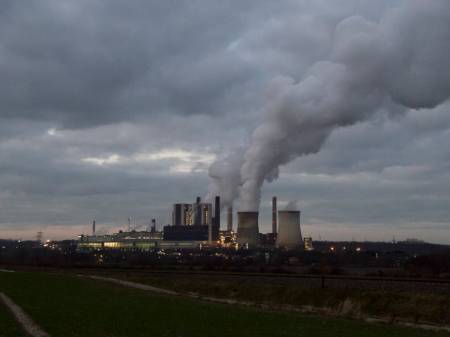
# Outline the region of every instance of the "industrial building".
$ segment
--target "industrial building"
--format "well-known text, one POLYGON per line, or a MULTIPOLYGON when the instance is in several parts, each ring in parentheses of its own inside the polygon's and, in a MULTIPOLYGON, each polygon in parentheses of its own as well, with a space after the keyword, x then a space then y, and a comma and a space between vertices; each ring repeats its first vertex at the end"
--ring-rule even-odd
POLYGON ((181 203, 177 203, 173 205, 172 218, 172 226, 182 226, 205 225, 210 225, 212 222, 212 204, 208 203, 201 203, 198 196, 197 202, 193 204, 181 203))
POLYGON ((137 249, 146 250, 153 249, 158 247, 158 242, 163 241, 162 232, 134 231, 126 232, 120 231, 118 233, 107 235, 80 235, 79 238, 78 249, 137 249))
POLYGON ((219 238, 219 228, 215 226, 202 225, 182 226, 169 226, 164 226, 164 232, 163 236, 164 240, 178 241, 217 241, 219 238), (209 239, 210 233, 210 227, 212 232, 211 235, 211 240, 209 239))
POLYGON ((196 197, 196 202, 192 204, 174 204, 172 218, 173 220, 172 225, 168 225, 164 227, 164 240, 183 241, 189 240, 194 241, 206 241, 210 243, 219 241, 220 221, 220 196, 215 196, 214 217, 212 217, 213 211, 212 203, 202 203, 200 197, 196 197))
POLYGON ((312 240, 308 238, 302 239, 300 224, 300 211, 296 210, 286 211, 277 211, 277 197, 272 197, 272 232, 264 235, 259 232, 259 212, 237 212, 237 231, 233 232, 233 207, 227 207, 226 218, 226 230, 220 231, 221 219, 221 211, 220 196, 215 196, 214 204, 201 202, 201 197, 197 197, 195 203, 179 203, 173 204, 172 217, 172 224, 164 226, 162 232, 156 232, 156 221, 152 218, 152 225, 149 231, 129 231, 108 235, 96 235, 95 229, 96 225, 95 220, 92 225, 92 236, 81 235, 78 246, 81 249, 138 249, 147 250, 161 248, 197 248, 205 245, 210 246, 258 248, 256 247, 274 247, 291 250, 303 250, 306 245, 308 251, 312 249, 312 240))
POLYGON ((193 205, 191 204, 186 204, 178 203, 173 205, 172 220, 172 224, 178 226, 184 226, 193 225, 194 223, 194 218, 193 205))

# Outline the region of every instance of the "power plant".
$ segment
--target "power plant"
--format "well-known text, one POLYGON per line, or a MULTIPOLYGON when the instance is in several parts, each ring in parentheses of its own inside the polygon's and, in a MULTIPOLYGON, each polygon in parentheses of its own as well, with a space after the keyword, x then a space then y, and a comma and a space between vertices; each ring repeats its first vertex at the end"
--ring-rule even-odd
POLYGON ((259 231, 258 222, 259 212, 238 212, 238 217, 237 240, 237 244, 242 245, 255 246, 259 244, 259 231))
POLYGON ((279 219, 278 233, 276 241, 276 245, 278 248, 291 249, 299 249, 303 248, 303 241, 301 233, 300 222, 300 211, 282 210, 284 211, 278 211, 278 221, 279 219))
POLYGON ((131 218, 128 218, 128 231, 110 235, 97 235, 96 230, 96 221, 92 222, 92 235, 81 235, 80 247, 88 249, 110 248, 127 249, 184 248, 219 247, 252 248, 264 247, 268 248, 273 247, 291 250, 305 249, 300 226, 300 210, 289 210, 277 211, 277 196, 272 197, 272 214, 271 232, 264 234, 259 232, 259 211, 237 211, 237 231, 233 232, 233 208, 230 206, 226 208, 226 229, 221 231, 221 196, 215 196, 213 203, 203 202, 199 196, 193 203, 175 203, 172 207, 172 223, 162 227, 162 231, 156 231, 156 219, 151 219, 150 227, 143 231, 136 231, 136 225, 132 231, 131 224, 131 218))

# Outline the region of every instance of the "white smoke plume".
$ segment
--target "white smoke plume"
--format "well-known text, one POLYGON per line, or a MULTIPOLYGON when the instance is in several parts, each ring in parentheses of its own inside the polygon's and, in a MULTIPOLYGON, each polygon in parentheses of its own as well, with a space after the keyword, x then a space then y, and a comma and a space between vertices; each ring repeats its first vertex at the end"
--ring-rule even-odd
MULTIPOLYGON (((348 126, 367 119, 388 103, 408 109, 426 109, 435 107, 449 98, 450 94, 450 0, 405 0, 397 7, 387 11, 379 22, 371 22, 361 17, 349 17, 338 24, 334 34, 332 53, 329 59, 315 63, 298 83, 292 78, 281 77, 274 80, 272 84, 274 95, 266 107, 265 120, 254 130, 240 170, 240 209, 246 212, 259 209, 261 190, 264 181, 276 178, 279 167, 300 156, 318 152, 326 139, 335 128, 348 126)), ((233 178, 237 181, 236 173, 233 178)))
POLYGON ((298 200, 291 200, 285 205, 284 210, 291 211, 295 211, 299 210, 298 200))
POLYGON ((215 195, 221 195, 221 207, 232 207, 234 199, 239 195, 239 188, 241 181, 240 169, 244 161, 245 150, 242 148, 237 148, 226 156, 215 161, 209 168, 210 182, 208 188, 208 193, 205 199, 211 202, 213 202, 215 195))

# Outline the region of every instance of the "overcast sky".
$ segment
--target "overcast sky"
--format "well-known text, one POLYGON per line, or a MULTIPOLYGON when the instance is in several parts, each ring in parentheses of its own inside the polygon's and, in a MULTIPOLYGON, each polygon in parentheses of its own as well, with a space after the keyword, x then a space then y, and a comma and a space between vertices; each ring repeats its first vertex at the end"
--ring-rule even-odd
MULTIPOLYGON (((155 217, 160 225, 171 221, 171 203, 192 202, 197 195, 205 196, 208 190, 208 166, 237 147, 248 147, 251 132, 260 124, 270 82, 283 75, 298 81, 315 62, 330 59, 338 24, 349 17, 358 16, 375 23, 403 1, 391 0, 295 0, 187 1, 109 0, 2 0, 0 4, 0 238, 33 238, 37 231, 44 231, 44 238, 71 237, 90 230, 91 219, 96 219, 100 230, 111 232, 124 227, 128 217, 133 217, 138 225, 146 225, 155 217)), ((281 168, 279 179, 263 187, 260 228, 264 233, 270 229, 270 198, 277 194, 281 205, 296 199, 302 211, 302 232, 317 239, 392 240, 414 237, 433 242, 450 243, 450 103, 445 101, 432 109, 409 110, 388 103, 370 118, 350 126, 334 129, 318 153, 300 157, 281 168)), ((450 31, 448 20, 441 28, 450 31)))

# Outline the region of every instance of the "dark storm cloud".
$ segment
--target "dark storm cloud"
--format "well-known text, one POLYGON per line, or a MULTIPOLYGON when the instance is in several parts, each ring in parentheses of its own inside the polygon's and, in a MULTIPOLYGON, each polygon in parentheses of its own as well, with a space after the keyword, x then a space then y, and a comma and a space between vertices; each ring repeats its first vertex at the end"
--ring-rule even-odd
POLYGON ((197 114, 220 114, 239 109, 243 102, 237 95, 250 95, 264 85, 260 80, 280 73, 300 76, 305 66, 328 52, 330 35, 336 22, 352 7, 351 2, 333 13, 330 9, 321 16, 312 11, 326 8, 324 4, 311 5, 309 1, 285 2, 284 6, 278 6, 269 1, 216 2, 204 1, 108 1, 19 1, 6 1, 0 12, 0 72, 2 76, 0 95, 2 103, 1 116, 52 120, 66 127, 82 127, 132 119, 162 113, 197 114))
POLYGON ((244 4, 233 7, 205 2, 171 2, 137 1, 124 3, 120 1, 103 2, 99 1, 10 1, 1 9, 0 32, 1 50, 0 71, 2 75, 1 98, 2 103, 1 116, 6 117, 24 117, 38 120, 47 119, 59 122, 68 127, 95 125, 163 112, 188 113, 215 113, 214 102, 235 84, 245 82, 252 67, 233 55, 227 53, 225 49, 245 24, 245 17, 240 15, 242 10, 255 4, 244 4))
MULTIPOLYGON (((360 30, 357 21, 345 21, 351 17, 358 16, 375 23, 404 1, 347 0, 338 2, 327 0, 245 1, 180 1, 6 0, 0 3, 0 228, 17 237, 14 230, 44 231, 73 234, 94 218, 106 226, 121 226, 129 215, 143 222, 154 216, 162 223, 170 221, 170 203, 207 195, 207 170, 212 161, 235 148, 248 146, 250 133, 260 122, 273 79, 287 77, 300 82, 315 61, 336 57, 356 59, 364 55, 349 55, 332 47, 340 24, 341 29, 360 30)), ((282 179, 263 190, 262 229, 268 224, 269 200, 272 193, 278 193, 281 200, 295 199, 308 208, 304 220, 319 227, 310 227, 309 232, 316 235, 322 231, 337 232, 344 225, 363 230, 370 228, 361 208, 376 204, 373 220, 380 226, 404 226, 407 212, 422 203, 424 210, 412 227, 440 228, 448 214, 442 205, 450 198, 443 186, 448 186, 449 153, 438 146, 449 142, 449 105, 443 105, 426 114, 407 111, 388 101, 374 119, 332 134, 321 152, 281 168, 282 179), (413 193, 418 183, 425 193, 413 193), (395 119, 401 113, 408 118, 395 119)), ((411 83, 414 99, 423 104, 430 81, 439 80, 445 83, 447 71, 423 77, 423 83, 411 83)), ((395 78, 391 78, 392 101, 411 99, 395 78)), ((406 46, 412 41, 403 41, 404 31, 399 30, 393 40, 406 46)), ((414 53, 420 60, 428 58, 430 50, 414 53)), ((444 55, 437 55, 433 63, 445 62, 444 55)), ((429 19, 427 8, 417 22, 429 19)), ((441 91, 435 90, 433 99, 440 99, 441 91)), ((419 39, 422 33, 418 31, 411 35, 419 39)), ((215 166, 220 173, 227 168, 215 166)), ((439 240, 437 234, 428 239, 439 240)), ((232 187, 228 194, 237 193, 232 187)))

